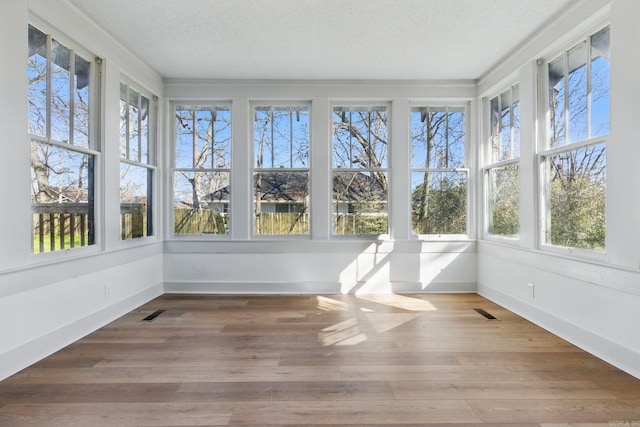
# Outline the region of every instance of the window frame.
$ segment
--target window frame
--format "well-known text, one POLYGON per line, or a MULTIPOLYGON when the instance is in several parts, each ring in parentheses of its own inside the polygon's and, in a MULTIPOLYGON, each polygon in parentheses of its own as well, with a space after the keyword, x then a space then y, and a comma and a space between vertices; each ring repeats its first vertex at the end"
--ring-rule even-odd
POLYGON ((255 100, 249 103, 250 121, 249 125, 251 130, 249 137, 251 142, 249 171, 251 190, 249 194, 251 198, 251 213, 250 238, 257 240, 273 239, 294 240, 298 239, 307 240, 311 239, 312 233, 312 208, 313 202, 311 190, 312 172, 311 164, 313 144, 312 141, 313 134, 312 111, 313 106, 311 101, 300 100, 282 101, 255 100), (287 234, 266 234, 258 233, 256 229, 256 214, 255 191, 254 177, 256 173, 261 172, 271 173, 284 170, 293 173, 307 173, 307 193, 306 200, 309 222, 307 233, 287 234), (260 108, 270 108, 271 110, 279 108, 297 108, 295 107, 308 110, 308 137, 307 146, 308 152, 306 168, 296 167, 274 167, 257 167, 256 162, 255 133, 256 111, 260 108))
POLYGON ((492 120, 493 114, 492 103, 493 99, 498 99, 498 112, 501 118, 501 114, 504 109, 502 105, 502 98, 505 93, 509 93, 511 98, 509 105, 510 124, 509 125, 510 143, 513 148, 514 141, 514 115, 513 108, 515 104, 513 94, 517 89, 518 117, 518 123, 521 123, 521 107, 520 86, 519 82, 515 82, 502 86, 502 89, 490 97, 483 98, 483 105, 487 113, 483 117, 488 130, 485 134, 484 154, 485 164, 481 169, 484 188, 483 195, 483 239, 492 240, 513 244, 521 240, 520 199, 522 193, 520 176, 521 172, 521 136, 522 128, 518 125, 518 132, 519 144, 517 156, 511 150, 511 157, 504 159, 500 157, 497 161, 494 157, 492 149, 494 144, 493 138, 501 139, 503 126, 501 119, 499 123, 500 130, 496 136, 493 132, 492 120), (491 192, 491 171, 508 167, 514 165, 518 167, 518 234, 512 235, 490 233, 491 211, 492 206, 490 202, 491 192))
POLYGON ((233 158, 234 143, 233 138, 233 108, 231 101, 202 100, 180 99, 174 99, 169 101, 169 110, 170 116, 171 147, 169 173, 169 190, 171 197, 171 202, 169 206, 169 212, 166 223, 169 228, 168 232, 170 239, 177 240, 230 240, 232 232, 232 214, 233 210, 231 192, 228 201, 223 209, 223 213, 227 216, 227 221, 226 233, 176 234, 175 229, 175 176, 176 172, 191 172, 224 173, 228 174, 230 193, 232 190, 233 180, 232 176, 233 166, 232 162, 233 158), (208 107, 212 111, 220 109, 228 112, 230 116, 229 131, 229 146, 228 151, 229 167, 225 168, 218 168, 214 167, 204 168, 197 168, 193 167, 189 168, 177 166, 177 139, 176 112, 178 106, 203 107, 208 107))
POLYGON ((541 83, 538 87, 538 97, 540 101, 538 111, 539 121, 537 151, 535 155, 536 167, 538 175, 539 200, 538 221, 538 248, 547 252, 576 257, 593 261, 602 262, 606 260, 609 246, 608 217, 608 192, 606 176, 607 164, 605 160, 605 217, 604 221, 605 233, 604 246, 602 250, 586 248, 555 245, 548 241, 547 235, 550 229, 550 186, 551 182, 548 178, 548 159, 558 155, 604 144, 605 159, 610 136, 611 114, 610 106, 611 84, 610 76, 611 62, 609 58, 609 81, 608 96, 609 100, 608 119, 609 130, 606 134, 591 136, 591 108, 592 102, 590 93, 592 74, 591 37, 610 27, 610 22, 602 21, 592 26, 554 51, 537 61, 537 72, 541 83), (566 95, 569 90, 566 83, 569 79, 568 72, 568 58, 569 53, 586 41, 586 58, 585 62, 587 87, 587 115, 586 120, 587 134, 584 139, 576 141, 570 141, 566 126, 569 121, 568 115, 570 100, 566 95), (564 142, 556 146, 552 146, 551 123, 551 111, 549 95, 549 65, 562 57, 565 100, 563 108, 565 128, 564 142))
MULTIPOLYGON (((329 103, 329 118, 330 138, 328 142, 329 160, 329 189, 330 195, 329 200, 331 204, 329 209, 330 239, 335 240, 377 240, 381 241, 389 240, 392 233, 391 229, 393 221, 392 202, 392 188, 391 184, 392 176, 392 124, 392 102, 387 100, 360 100, 347 99, 343 100, 336 100, 329 103), (381 172, 385 174, 387 182, 386 196, 386 216, 387 226, 386 233, 376 234, 336 234, 336 218, 334 194, 334 176, 335 172, 365 172, 369 173, 376 172, 381 172), (376 107, 383 107, 386 115, 386 167, 374 168, 352 168, 334 167, 334 136, 335 132, 334 117, 337 108, 347 108, 352 111, 364 108, 369 110, 376 107)), ((347 207, 349 213, 353 212, 353 206, 350 202, 347 207)))
MULTIPOLYGON (((147 223, 145 232, 142 236, 123 238, 122 221, 122 212, 120 219, 120 242, 128 241, 132 242, 143 241, 147 239, 153 239, 157 236, 156 205, 155 201, 157 193, 158 172, 157 161, 157 136, 158 104, 158 97, 143 88, 124 76, 121 76, 120 83, 120 91, 122 91, 122 85, 126 86, 128 95, 130 90, 137 92, 139 101, 144 96, 148 101, 148 124, 147 147, 146 162, 139 160, 132 160, 129 156, 129 151, 125 157, 120 149, 119 165, 129 165, 138 168, 144 168, 152 176, 147 175, 147 192, 146 219, 147 223)), ((126 136, 128 146, 131 132, 127 131, 126 136)), ((141 126, 138 120, 138 138, 141 138, 140 132, 141 126)), ((129 106, 129 96, 127 96, 126 105, 129 106)), ((122 190, 122 178, 120 178, 120 187, 122 190)), ((122 207, 122 199, 120 202, 122 207)), ((122 121, 120 125, 122 128, 122 121)))
POLYGON ((409 130, 408 151, 409 162, 408 169, 409 195, 409 203, 412 204, 413 192, 412 177, 413 173, 422 173, 461 172, 466 174, 465 229, 465 233, 439 234, 419 234, 414 232, 413 223, 413 210, 411 206, 409 208, 409 215, 408 222, 410 238, 426 241, 444 241, 467 240, 471 239, 473 219, 471 218, 473 202, 472 199, 472 176, 470 167, 472 154, 469 149, 470 131, 470 114, 471 108, 469 102, 463 102, 443 101, 435 99, 429 102, 411 102, 409 112, 409 130), (420 108, 432 109, 437 112, 446 111, 450 109, 462 109, 464 124, 464 152, 463 156, 464 162, 464 167, 452 168, 412 167, 412 159, 413 153, 412 144, 413 136, 411 132, 411 121, 414 110, 420 108))
MULTIPOLYGON (((103 179, 102 130, 102 92, 103 88, 102 59, 80 44, 37 17, 30 14, 27 23, 27 32, 31 26, 46 37, 45 53, 46 59, 46 93, 45 97, 46 123, 44 136, 31 133, 27 126, 26 133, 31 148, 34 143, 41 144, 68 152, 86 156, 93 159, 88 176, 88 186, 93 188, 88 202, 88 240, 86 244, 36 252, 35 240, 36 238, 34 224, 30 225, 31 249, 29 257, 35 262, 45 261, 62 257, 73 257, 100 252, 104 249, 102 230, 102 185, 103 179), (75 101, 72 85, 74 81, 71 64, 75 64, 75 55, 79 56, 89 64, 89 77, 88 82, 89 100, 87 104, 88 112, 88 135, 85 147, 54 139, 51 134, 52 125, 51 98, 52 90, 53 40, 70 51, 70 70, 69 127, 70 137, 74 132, 73 120, 75 101)), ((30 160, 29 170, 33 172, 33 164, 30 160)), ((33 199, 30 204, 33 218, 33 199)), ((25 99, 30 102, 30 96, 28 92, 25 99)), ((27 123, 31 124, 28 116, 27 123)))

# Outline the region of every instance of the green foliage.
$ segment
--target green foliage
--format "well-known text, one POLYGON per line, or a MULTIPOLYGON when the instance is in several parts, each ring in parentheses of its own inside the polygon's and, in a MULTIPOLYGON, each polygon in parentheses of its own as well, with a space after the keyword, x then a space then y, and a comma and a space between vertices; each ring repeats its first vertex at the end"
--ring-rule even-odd
POLYGON ((412 231, 417 234, 466 234, 467 188, 466 182, 448 178, 441 178, 436 185, 429 185, 426 203, 424 203, 425 185, 420 183, 414 190, 412 196, 412 231))
POLYGON ((550 225, 547 238, 549 243, 560 246, 599 250, 604 250, 605 244, 606 221, 605 184, 600 182, 596 182, 583 175, 577 175, 570 179, 563 181, 556 179, 551 184, 549 206, 550 204, 550 225))
POLYGON ((490 234, 504 236, 517 236, 519 233, 519 206, 520 202, 519 183, 519 170, 518 165, 509 165, 504 167, 492 169, 489 173, 489 223, 488 230, 490 234))

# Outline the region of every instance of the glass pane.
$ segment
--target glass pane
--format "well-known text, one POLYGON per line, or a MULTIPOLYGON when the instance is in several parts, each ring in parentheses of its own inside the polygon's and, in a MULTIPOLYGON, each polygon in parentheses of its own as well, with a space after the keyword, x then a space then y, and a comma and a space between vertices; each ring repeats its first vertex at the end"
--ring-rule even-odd
POLYGON ((512 112, 511 108, 512 104, 512 99, 511 92, 507 91, 500 96, 502 109, 500 119, 500 137, 501 151, 500 160, 512 159, 512 134, 511 136, 512 127, 511 116, 512 112))
POLYGON ((151 234, 151 209, 150 202, 152 198, 151 192, 152 170, 144 167, 121 163, 120 166, 120 231, 121 239, 123 240, 147 236, 151 234))
POLYGON ((230 191, 229 184, 230 174, 226 172, 174 172, 174 231, 176 235, 227 234, 229 229, 229 209, 230 191))
POLYGON ((568 85, 569 101, 568 105, 569 127, 569 142, 576 142, 584 140, 588 138, 587 127, 587 71, 586 67, 587 57, 586 41, 578 45, 569 51, 567 56, 568 60, 568 85))
POLYGON ((464 137, 465 133, 464 112, 451 109, 428 108, 430 109, 413 109, 412 114, 412 123, 411 130, 412 150, 411 157, 412 167, 419 168, 457 168, 464 167, 465 145, 464 137), (418 116, 420 121, 418 125, 418 116))
POLYGON ((547 207, 548 211, 548 227, 546 239, 547 243, 560 246, 590 249, 601 251, 605 248, 606 214, 606 153, 604 143, 554 155, 547 159, 548 189, 547 207))
POLYGON ((309 138, 309 109, 300 107, 256 107, 254 114, 254 136, 255 168, 308 168, 309 138))
POLYGON ((513 86, 512 91, 513 100, 512 107, 512 159, 519 158, 520 154, 520 109, 519 90, 519 86, 513 86))
POLYGON ((150 103, 148 98, 141 94, 140 99, 140 145, 140 163, 151 163, 149 157, 149 127, 150 123, 149 116, 150 113, 149 109, 150 103))
POLYGON ((492 162, 496 162, 501 160, 500 145, 500 128, 501 124, 500 119, 500 98, 496 97, 490 100, 490 127, 491 149, 491 156, 492 162))
POLYGON ((52 48, 51 91, 51 139, 61 142, 74 142, 70 140, 70 97, 71 91, 70 87, 71 81, 70 64, 71 58, 71 54, 70 50, 53 39, 52 48))
POLYGON ((38 253, 94 244, 94 234, 93 205, 94 196, 93 173, 94 157, 51 145, 32 142, 31 146, 32 200, 32 209, 34 217, 34 252, 38 253))
POLYGON ((140 133, 139 129, 140 123, 140 94, 129 87, 128 92, 128 118, 129 150, 127 158, 133 161, 140 162, 141 158, 140 133))
POLYGON ((550 127, 549 131, 550 145, 552 147, 560 146, 565 144, 565 98, 564 60, 564 57, 560 57, 549 64, 549 73, 548 77, 549 83, 549 97, 550 119, 550 127))
POLYGON ((122 83, 120 85, 120 131, 119 135, 120 143, 120 158, 129 159, 128 127, 129 129, 128 102, 128 88, 129 87, 122 83))
POLYGON ((74 121, 73 144, 84 147, 89 147, 89 139, 90 127, 89 123, 90 87, 90 62, 76 54, 75 59, 74 86, 74 121))
POLYGON ((591 37, 591 136, 594 137, 609 134, 610 105, 610 70, 609 47, 609 26, 591 37))
POLYGON ((228 168, 230 164, 230 146, 231 124, 230 109, 222 107, 200 106, 177 106, 176 111, 176 147, 175 160, 177 168, 201 168, 205 169, 218 168, 228 168))
POLYGON ((290 234, 309 234, 309 172, 292 172, 278 171, 276 172, 254 172, 254 209, 255 215, 254 232, 261 235, 290 234))
POLYGON ((417 234, 466 234, 467 186, 467 172, 413 172, 411 175, 412 183, 412 233, 417 234))
POLYGON ((512 237, 517 237, 519 233, 519 206, 520 200, 519 165, 512 164, 507 166, 490 169, 488 175, 488 185, 489 193, 488 202, 489 206, 488 231, 491 234, 512 237))
POLYGON ((385 172, 333 172, 333 187, 334 235, 379 235, 388 233, 388 213, 387 208, 388 200, 387 177, 385 172))
POLYGON ((387 109, 383 105, 373 107, 335 107, 333 117, 333 168, 353 168, 374 169, 387 167, 387 109))
POLYGON ((29 40, 28 75, 29 86, 28 97, 28 130, 29 134, 46 137, 47 127, 46 99, 47 85, 46 35, 30 25, 28 34, 29 40))

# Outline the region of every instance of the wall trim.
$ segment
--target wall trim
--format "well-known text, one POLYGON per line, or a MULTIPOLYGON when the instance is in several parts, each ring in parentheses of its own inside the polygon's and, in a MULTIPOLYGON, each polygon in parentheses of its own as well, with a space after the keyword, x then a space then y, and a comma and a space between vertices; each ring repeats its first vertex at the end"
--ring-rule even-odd
POLYGON ((482 296, 524 318, 591 354, 640 379, 640 368, 637 362, 640 358, 640 354, 615 342, 572 323, 566 321, 538 308, 503 293, 483 283, 478 283, 477 293, 482 296))
POLYGON ((1 381, 71 344, 140 306, 163 294, 163 283, 158 283, 136 294, 129 296, 85 317, 78 319, 71 323, 0 355, 0 381, 1 381))

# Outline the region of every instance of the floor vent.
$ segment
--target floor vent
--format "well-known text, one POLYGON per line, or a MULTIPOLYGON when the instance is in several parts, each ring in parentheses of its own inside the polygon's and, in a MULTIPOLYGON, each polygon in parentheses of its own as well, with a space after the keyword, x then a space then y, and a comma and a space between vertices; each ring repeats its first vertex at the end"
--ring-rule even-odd
POLYGON ((152 321, 157 317, 166 311, 167 310, 156 310, 156 311, 144 318, 143 321, 152 321))
POLYGON ((499 320, 494 316, 486 311, 482 309, 477 309, 476 307, 475 311, 485 317, 486 319, 491 320, 499 320))

